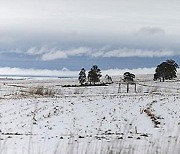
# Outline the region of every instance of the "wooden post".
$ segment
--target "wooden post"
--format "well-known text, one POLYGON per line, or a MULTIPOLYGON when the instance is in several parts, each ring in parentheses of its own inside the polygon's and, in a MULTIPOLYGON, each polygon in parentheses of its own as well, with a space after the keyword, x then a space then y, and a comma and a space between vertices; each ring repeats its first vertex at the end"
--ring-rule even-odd
POLYGON ((127 81, 127 94, 129 91, 129 83, 127 81))

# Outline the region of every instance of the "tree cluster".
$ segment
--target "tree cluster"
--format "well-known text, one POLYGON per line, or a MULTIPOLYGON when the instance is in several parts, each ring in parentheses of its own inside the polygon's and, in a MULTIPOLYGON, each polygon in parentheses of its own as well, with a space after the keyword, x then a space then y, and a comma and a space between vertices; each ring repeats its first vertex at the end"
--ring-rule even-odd
POLYGON ((89 84, 87 83, 88 81, 90 85, 93 84, 95 85, 96 83, 100 82, 100 79, 102 75, 101 76, 101 71, 98 67, 97 65, 94 65, 90 70, 88 73, 88 75, 86 78, 86 72, 84 68, 82 68, 79 74, 79 78, 78 79, 81 85, 89 84))
POLYGON ((178 64, 173 60, 171 59, 172 60, 167 60, 164 62, 163 62, 157 66, 156 71, 155 69, 154 80, 160 79, 158 80, 162 81, 161 80, 164 82, 166 80, 170 80, 177 77, 176 72, 177 74, 177 68, 179 68, 178 64))
MULTIPOLYGON (((178 64, 173 60, 171 59, 169 60, 167 60, 158 65, 155 71, 154 78, 154 80, 158 80, 159 78, 160 82, 162 79, 163 83, 165 80, 170 80, 177 77, 176 72, 177 74, 177 68, 179 68, 178 64)), ((83 85, 87 84, 94 85, 100 81, 101 76, 102 78, 101 71, 96 64, 90 70, 88 73, 87 77, 86 74, 86 70, 83 68, 80 70, 79 77, 78 79, 80 84, 83 85)), ((131 84, 132 83, 133 85, 134 81, 135 75, 129 72, 125 72, 123 75, 124 78, 123 81, 129 84, 129 83, 131 84)), ((110 76, 106 75, 105 77, 106 83, 112 83, 112 78, 110 76)))

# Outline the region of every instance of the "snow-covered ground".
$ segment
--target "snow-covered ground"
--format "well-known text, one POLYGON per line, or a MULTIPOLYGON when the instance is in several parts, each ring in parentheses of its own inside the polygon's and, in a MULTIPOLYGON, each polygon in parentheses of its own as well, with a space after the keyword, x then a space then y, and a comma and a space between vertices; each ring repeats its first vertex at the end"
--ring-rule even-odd
POLYGON ((62 87, 62 85, 71 85, 78 84, 77 79, 48 79, 44 80, 36 79, 0 79, 0 153, 7 154, 15 153, 20 154, 48 154, 52 153, 65 154, 100 154, 121 153, 150 154, 156 153, 169 154, 169 153, 178 154, 180 150, 180 139, 179 135, 180 131, 180 79, 164 82, 152 81, 153 75, 136 75, 137 91, 134 93, 134 85, 130 85, 130 91, 126 94, 126 85, 122 83, 119 90, 119 81, 120 77, 113 77, 114 83, 107 86, 83 87, 62 87))

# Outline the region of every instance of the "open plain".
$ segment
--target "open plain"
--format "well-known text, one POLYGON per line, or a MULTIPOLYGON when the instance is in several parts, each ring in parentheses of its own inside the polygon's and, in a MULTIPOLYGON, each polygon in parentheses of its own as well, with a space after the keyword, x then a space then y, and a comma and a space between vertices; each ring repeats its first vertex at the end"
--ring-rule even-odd
POLYGON ((137 88, 134 92, 134 85, 130 85, 130 90, 128 94, 126 91, 126 85, 122 83, 119 90, 119 83, 120 77, 113 77, 114 83, 106 86, 70 87, 61 87, 64 85, 79 85, 77 78, 63 79, 24 79, 2 78, 0 82, 0 153, 7 154, 15 153, 20 154, 85 154, 119 154, 123 153, 132 154, 170 154, 168 153, 177 154, 180 150, 180 78, 171 81, 161 82, 152 80, 152 75, 138 75, 136 79, 137 88))

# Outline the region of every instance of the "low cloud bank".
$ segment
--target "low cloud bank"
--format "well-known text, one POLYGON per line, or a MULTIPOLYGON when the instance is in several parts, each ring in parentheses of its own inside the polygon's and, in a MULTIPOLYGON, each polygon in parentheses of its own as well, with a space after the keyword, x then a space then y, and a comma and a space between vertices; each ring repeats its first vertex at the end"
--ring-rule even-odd
MULTIPOLYGON (((77 77, 79 75, 79 71, 71 71, 65 68, 64 68, 61 70, 57 70, 39 69, 31 69, 15 68, 5 67, 1 67, 0 70, 0 75, 6 76, 46 76, 63 77, 77 77)), ((116 69, 102 70, 102 74, 103 76, 107 74, 112 76, 117 75, 121 75, 125 72, 127 71, 131 72, 135 74, 154 74, 155 68, 147 68, 129 69, 118 69, 118 68, 116 69)), ((87 71, 88 73, 88 70, 87 71)))
POLYGON ((120 48, 112 49, 107 47, 97 48, 84 47, 74 48, 67 49, 63 50, 56 48, 50 48, 46 47, 38 48, 40 49, 33 47, 35 48, 30 48, 26 53, 26 54, 35 56, 39 56, 41 60, 46 61, 51 61, 59 59, 66 59, 71 57, 80 56, 99 57, 103 57, 101 58, 107 57, 105 58, 118 57, 116 58, 138 57, 145 58, 143 57, 155 58, 153 57, 179 56, 180 54, 180 52, 175 50, 167 49, 149 49, 129 48, 120 48))
MULTIPOLYGON (((79 71, 73 71, 66 69, 68 68, 64 68, 61 70, 57 70, 39 69, 30 69, 16 68, 4 67, 0 67, 0 75, 3 76, 34 76, 45 77, 43 76, 50 77, 78 77, 79 73, 79 71)), ((125 74, 123 73, 128 71, 135 74, 154 74, 155 70, 155 68, 147 68, 129 69, 120 69, 116 68, 118 69, 101 70, 103 76, 105 76, 107 74, 111 76, 120 75, 122 75, 125 74)), ((180 69, 179 68, 177 72, 180 73, 180 69)), ((88 71, 89 70, 85 71, 88 72, 88 71)))
POLYGON ((0 75, 6 76, 4 75, 11 76, 47 76, 51 77, 49 76, 60 77, 58 76, 67 77, 65 76, 69 77, 76 76, 78 75, 78 72, 76 71, 69 71, 69 70, 64 68, 61 70, 56 70, 40 69, 31 69, 15 68, 5 67, 1 67, 0 70, 0 75))
POLYGON ((108 74, 113 76, 114 75, 122 75, 126 72, 130 72, 134 74, 154 74, 155 70, 155 68, 139 68, 137 69, 116 69, 102 70, 102 74, 104 75, 108 74))
POLYGON ((113 50, 95 49, 84 47, 79 47, 81 48, 76 48, 68 50, 55 50, 55 49, 48 51, 48 52, 41 55, 42 57, 40 58, 44 61, 49 61, 59 59, 63 59, 75 56, 81 56, 100 57, 109 57, 107 58, 116 57, 120 58, 129 57, 151 57, 149 58, 158 57, 171 56, 180 55, 180 53, 178 52, 173 51, 164 49, 158 50, 147 50, 137 49, 121 48, 113 50))

